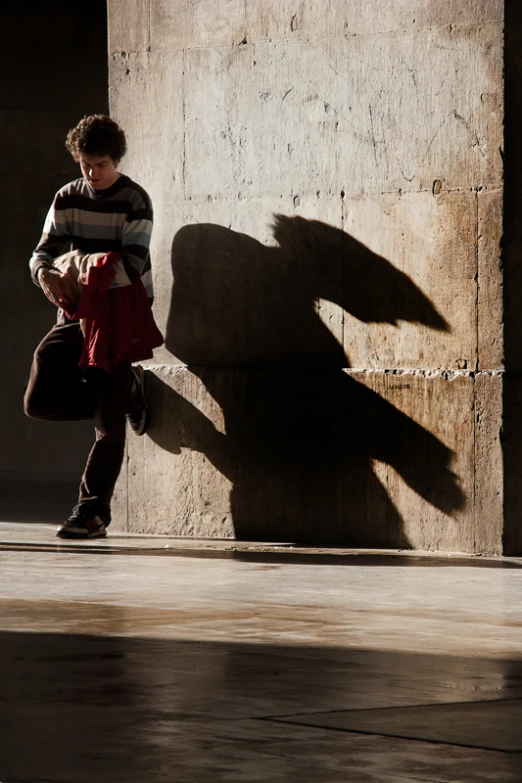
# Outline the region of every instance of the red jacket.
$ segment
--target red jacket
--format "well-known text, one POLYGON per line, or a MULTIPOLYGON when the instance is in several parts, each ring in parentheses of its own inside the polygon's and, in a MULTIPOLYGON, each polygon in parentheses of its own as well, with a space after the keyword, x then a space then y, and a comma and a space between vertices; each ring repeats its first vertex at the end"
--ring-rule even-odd
POLYGON ((152 358, 154 349, 163 343, 163 338, 155 323, 150 304, 143 285, 140 279, 127 286, 110 289, 109 287, 115 275, 112 265, 122 257, 118 253, 109 252, 94 265, 89 268, 86 281, 82 288, 80 301, 76 313, 66 313, 71 319, 86 319, 84 345, 79 364, 83 367, 97 367, 111 372, 122 359, 134 362, 152 358))

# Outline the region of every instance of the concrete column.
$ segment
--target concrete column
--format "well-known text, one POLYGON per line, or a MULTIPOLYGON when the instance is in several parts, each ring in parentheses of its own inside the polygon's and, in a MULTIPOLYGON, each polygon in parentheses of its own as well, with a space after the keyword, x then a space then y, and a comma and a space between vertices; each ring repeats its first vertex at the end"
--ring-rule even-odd
POLYGON ((292 0, 109 0, 110 98, 112 115, 125 127, 131 144, 124 169, 149 191, 155 207, 153 255, 157 318, 167 341, 150 364, 152 427, 144 439, 129 437, 127 463, 118 488, 118 525, 130 531, 379 547, 500 553, 503 546, 503 457, 500 437, 503 397, 503 273, 500 258, 504 184, 502 158, 504 106, 503 63, 504 1, 449 1, 292 0))

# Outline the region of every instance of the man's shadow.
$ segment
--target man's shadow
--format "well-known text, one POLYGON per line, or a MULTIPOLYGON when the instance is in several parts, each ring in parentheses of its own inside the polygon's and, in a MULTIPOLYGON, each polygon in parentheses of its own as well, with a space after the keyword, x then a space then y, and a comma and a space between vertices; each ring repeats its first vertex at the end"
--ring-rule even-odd
POLYGON ((406 275, 350 236, 326 224, 297 217, 276 216, 273 228, 278 247, 268 247, 250 237, 213 224, 188 225, 177 232, 172 245, 173 290, 165 346, 197 376, 223 411, 225 434, 220 433, 203 413, 155 375, 150 380, 153 416, 149 434, 165 450, 178 454, 182 447, 202 452, 232 484, 230 503, 236 537, 245 540, 273 540, 372 547, 409 547, 401 518, 373 469, 374 459, 392 466, 416 492, 448 516, 463 507, 465 499, 450 465, 452 452, 435 437, 384 399, 386 374, 372 376, 383 385, 376 392, 343 371, 351 365, 344 349, 320 318, 315 307, 318 298, 329 300, 364 322, 398 323, 401 319, 444 331, 450 328, 431 303, 406 275))

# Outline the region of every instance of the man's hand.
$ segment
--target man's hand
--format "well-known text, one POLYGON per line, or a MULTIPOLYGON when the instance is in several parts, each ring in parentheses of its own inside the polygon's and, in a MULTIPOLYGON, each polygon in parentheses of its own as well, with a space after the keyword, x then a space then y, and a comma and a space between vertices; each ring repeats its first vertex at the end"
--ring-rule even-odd
POLYGON ((50 302, 59 308, 77 305, 77 295, 73 284, 67 275, 62 274, 56 270, 43 268, 38 274, 38 281, 44 293, 50 302))

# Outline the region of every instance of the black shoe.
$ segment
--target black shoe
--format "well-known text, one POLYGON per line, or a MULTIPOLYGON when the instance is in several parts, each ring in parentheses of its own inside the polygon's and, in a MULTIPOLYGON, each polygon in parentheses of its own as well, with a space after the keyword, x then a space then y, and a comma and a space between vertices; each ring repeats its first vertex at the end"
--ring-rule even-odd
POLYGON ((131 367, 131 388, 126 410, 127 421, 136 435, 141 436, 146 432, 149 421, 149 409, 145 393, 145 372, 141 366, 138 365, 131 367))
POLYGON ((106 537, 107 533, 107 528, 110 523, 110 512, 97 513, 90 504, 80 503, 73 509, 73 512, 66 522, 57 530, 57 536, 61 538, 78 539, 86 539, 106 537))

